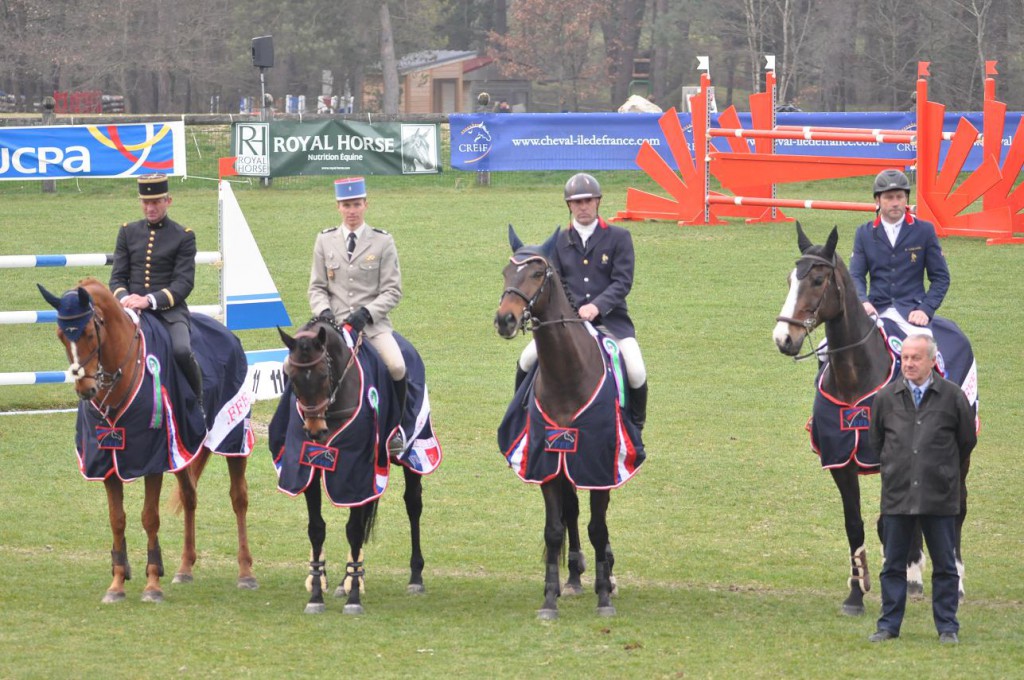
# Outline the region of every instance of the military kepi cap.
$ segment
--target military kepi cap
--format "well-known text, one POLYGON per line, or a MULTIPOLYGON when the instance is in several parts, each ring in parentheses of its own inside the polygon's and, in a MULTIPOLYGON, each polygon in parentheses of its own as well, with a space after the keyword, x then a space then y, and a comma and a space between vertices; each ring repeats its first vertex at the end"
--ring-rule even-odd
POLYGON ((334 180, 335 192, 337 201, 361 198, 365 198, 367 194, 366 192, 365 179, 362 177, 353 177, 334 180))
POLYGON ((139 197, 143 199, 155 199, 167 196, 169 192, 169 187, 168 176, 161 174, 146 174, 138 177, 138 183, 139 197))

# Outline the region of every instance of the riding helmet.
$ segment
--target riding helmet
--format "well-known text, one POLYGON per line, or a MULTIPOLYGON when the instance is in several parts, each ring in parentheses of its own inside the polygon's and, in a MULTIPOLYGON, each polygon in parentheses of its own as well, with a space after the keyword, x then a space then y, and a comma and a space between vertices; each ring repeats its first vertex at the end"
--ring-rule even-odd
POLYGON ((600 186, 598 182, 592 175, 585 173, 579 173, 572 176, 565 185, 564 196, 566 201, 593 198, 600 198, 602 195, 600 186))
POLYGON ((897 169, 887 169, 879 173, 876 177, 874 182, 873 193, 875 197, 887 191, 894 190, 904 190, 909 194, 911 190, 909 179, 903 172, 897 169))

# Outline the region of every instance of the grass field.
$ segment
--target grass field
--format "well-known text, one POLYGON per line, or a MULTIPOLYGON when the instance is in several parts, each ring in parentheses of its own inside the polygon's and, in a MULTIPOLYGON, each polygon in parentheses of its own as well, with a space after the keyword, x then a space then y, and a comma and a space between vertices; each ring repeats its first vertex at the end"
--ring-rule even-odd
MULTIPOLYGON (((540 623, 534 613, 542 599, 542 500, 538 490, 518 482, 497 452, 494 433, 511 392, 514 362, 526 340, 501 341, 491 325, 508 253, 505 224, 513 221, 524 240, 538 242, 566 220, 559 176, 508 186, 476 187, 469 181, 425 188, 371 179, 368 221, 395 234, 402 262, 405 296, 392 320, 423 354, 445 464, 425 482, 424 536, 426 597, 405 595, 409 543, 398 475, 383 501, 376 537, 367 550, 366 616, 344 617, 336 600, 322 617, 304 616, 307 545, 304 503, 278 493, 264 436, 250 463, 250 532, 260 590, 235 590, 234 533, 225 466, 214 460, 200 484, 197 581, 188 587, 165 584, 167 601, 158 607, 139 603, 142 581, 130 581, 127 601, 115 607, 99 605, 109 578, 109 533, 103 485, 82 481, 74 463, 71 414, 0 416, 0 678, 90 677, 521 677, 556 674, 583 677, 1020 677, 1024 666, 1024 540, 1019 495, 1024 485, 1020 282, 1024 250, 961 238, 943 241, 954 282, 941 313, 957 321, 971 337, 978 360, 983 428, 969 478, 971 504, 964 535, 968 601, 960 609, 962 640, 957 648, 938 647, 928 601, 910 603, 901 640, 881 646, 868 644, 879 602, 876 590, 867 595, 869 616, 853 620, 838 613, 845 588, 847 551, 838 494, 810 451, 803 426, 810 412, 813 366, 783 358, 770 337, 797 249, 790 224, 685 228, 654 222, 631 224, 639 262, 630 302, 649 373, 648 461, 635 480, 613 494, 610 522, 620 589, 613 620, 596 617, 594 595, 562 600, 559 621, 540 623)), ((139 213, 130 185, 106 181, 78 191, 4 193, 0 207, 4 254, 103 252, 112 250, 117 225, 139 213)), ((338 221, 326 178, 320 187, 235 191, 294 322, 308 318, 305 294, 314 234, 338 221)), ((66 362, 50 327, 5 327, 0 371, 58 369, 66 362)), ((107 279, 109 270, 0 270, 0 310, 43 309, 36 281, 59 293, 87 273, 107 279)), ((190 181, 176 190, 171 216, 197 231, 200 250, 217 250, 215 184, 190 181)), ((74 405, 71 386, 9 387, 0 392, 0 410, 74 405)), ((795 211, 812 239, 821 243, 834 223, 840 224, 840 253, 848 256, 859 214, 795 211)), ((819 188, 789 187, 786 196, 864 201, 866 179, 819 188)), ((130 558, 141 572, 145 536, 139 523, 142 485, 128 486, 130 558)), ((328 513, 328 569, 344 560, 344 511, 328 513)), ((162 535, 166 563, 173 565, 182 542, 179 519, 165 513, 162 535)), ((623 208, 627 180, 604 174, 606 217, 623 208)), ((216 273, 203 269, 192 302, 207 305, 216 297, 216 273)), ((278 346, 275 330, 239 333, 247 350, 278 346)), ((878 502, 878 479, 864 481, 864 513, 873 522, 878 502)), ((870 540, 869 557, 876 581, 881 564, 877 541, 870 540)), ((261 401, 253 418, 265 427, 274 404, 261 401)))

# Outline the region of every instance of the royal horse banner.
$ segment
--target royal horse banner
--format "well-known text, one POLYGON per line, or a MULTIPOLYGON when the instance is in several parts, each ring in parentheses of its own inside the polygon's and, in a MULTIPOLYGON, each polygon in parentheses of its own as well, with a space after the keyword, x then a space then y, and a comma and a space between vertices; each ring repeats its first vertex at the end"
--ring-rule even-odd
MULTIPOLYGON (((674 169, 678 169, 659 124, 662 113, 623 113, 499 114, 481 113, 477 114, 453 114, 449 117, 451 133, 451 164, 454 169, 468 171, 583 170, 640 170, 636 163, 637 153, 643 142, 648 142, 674 169)), ((914 160, 917 148, 911 143, 841 142, 806 139, 776 140, 775 150, 778 155, 866 157, 914 160)), ((916 129, 916 113, 909 112, 816 113, 790 112, 776 114, 778 126, 805 126, 912 131, 916 129)), ((946 113, 943 130, 954 131, 962 117, 979 130, 983 129, 982 113, 946 113)), ((1006 113, 1002 150, 1006 154, 1022 116, 1021 112, 1006 113)), ((963 169, 971 172, 982 162, 983 150, 979 142, 972 148, 963 169)), ((688 147, 693 153, 692 122, 690 113, 678 113, 688 147)), ((714 138, 711 144, 720 151, 728 151, 728 139, 714 138)), ((738 113, 743 128, 751 128, 750 113, 738 113)), ((950 142, 943 142, 939 156, 944 158, 950 142)), ((719 127, 716 113, 712 118, 712 127, 719 127)))
POLYGON ((185 128, 183 121, 132 124, 0 127, 0 180, 51 180, 90 177, 126 177, 154 173, 178 176, 186 175, 185 128))
POLYGON ((232 131, 233 148, 231 153, 236 156, 235 169, 238 175, 273 177, 308 175, 377 175, 386 174, 395 175, 434 174, 440 171, 440 134, 438 125, 431 123, 369 123, 339 120, 309 122, 289 121, 274 121, 266 123, 234 123, 232 131))

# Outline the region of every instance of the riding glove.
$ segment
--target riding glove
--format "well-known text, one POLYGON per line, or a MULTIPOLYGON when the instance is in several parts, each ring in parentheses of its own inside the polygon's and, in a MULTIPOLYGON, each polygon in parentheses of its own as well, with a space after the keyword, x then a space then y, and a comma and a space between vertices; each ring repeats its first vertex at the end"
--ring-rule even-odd
POLYGON ((320 312, 317 318, 329 322, 334 323, 335 319, 333 312, 330 308, 326 308, 320 312))
POLYGON ((372 318, 370 313, 365 307, 361 307, 351 314, 345 321, 346 324, 350 326, 354 334, 358 335, 363 330, 367 323, 372 323, 372 318))

